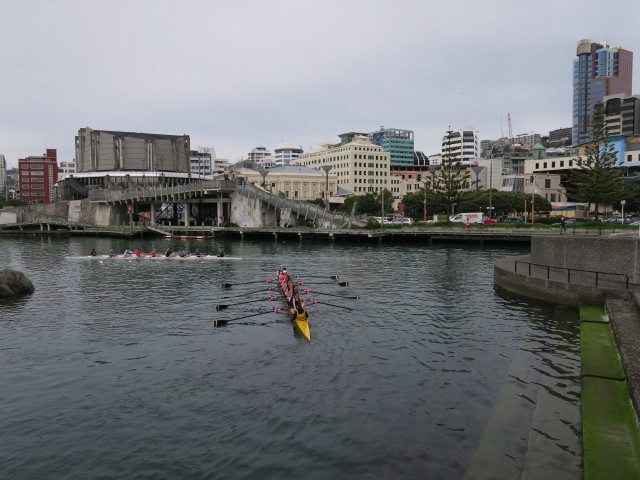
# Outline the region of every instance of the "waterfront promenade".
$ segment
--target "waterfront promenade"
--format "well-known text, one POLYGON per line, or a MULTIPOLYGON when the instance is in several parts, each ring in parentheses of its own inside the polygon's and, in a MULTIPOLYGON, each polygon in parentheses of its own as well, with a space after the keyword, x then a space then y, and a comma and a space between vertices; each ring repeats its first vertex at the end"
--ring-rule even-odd
POLYGON ((582 410, 582 424, 585 478, 637 478, 640 474, 640 426, 637 419, 640 407, 640 274, 636 260, 640 244, 639 236, 590 237, 557 236, 545 238, 533 237, 530 254, 503 258, 494 263, 494 280, 497 286, 517 294, 561 304, 580 307, 582 410))
MULTIPOLYGON (((262 227, 194 225, 186 226, 164 225, 152 225, 144 222, 116 225, 95 225, 70 222, 65 219, 52 216, 41 215, 27 222, 0 225, 0 233, 26 233, 117 236, 132 237, 147 235, 172 235, 229 238, 268 237, 307 240, 350 241, 358 242, 381 241, 451 242, 455 241, 481 243, 501 242, 512 243, 530 243, 533 237, 548 237, 560 234, 560 227, 514 227, 503 225, 474 225, 469 228, 459 225, 443 226, 419 225, 387 226, 375 229, 359 228, 331 228, 266 226, 262 227)), ((637 234, 636 229, 608 228, 568 228, 564 235, 595 237, 624 236, 637 234)))

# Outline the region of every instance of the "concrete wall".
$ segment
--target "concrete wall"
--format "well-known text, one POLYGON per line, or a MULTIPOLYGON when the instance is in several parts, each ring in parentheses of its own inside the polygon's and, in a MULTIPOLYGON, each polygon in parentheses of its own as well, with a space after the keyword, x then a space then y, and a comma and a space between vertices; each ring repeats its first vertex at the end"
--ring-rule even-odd
POLYGON ((522 264, 518 268, 519 273, 515 273, 515 261, 531 261, 531 256, 518 256, 497 260, 494 265, 494 282, 498 287, 513 293, 527 297, 554 303, 572 306, 589 305, 603 305, 605 298, 613 298, 628 299, 632 295, 627 291, 610 289, 564 282, 537 276, 529 276, 523 273, 522 264))
POLYGON ((615 273, 620 273, 628 275, 631 283, 640 284, 640 267, 638 263, 640 252, 640 237, 587 237, 568 235, 559 235, 550 237, 531 237, 531 262, 541 264, 570 268, 615 273))

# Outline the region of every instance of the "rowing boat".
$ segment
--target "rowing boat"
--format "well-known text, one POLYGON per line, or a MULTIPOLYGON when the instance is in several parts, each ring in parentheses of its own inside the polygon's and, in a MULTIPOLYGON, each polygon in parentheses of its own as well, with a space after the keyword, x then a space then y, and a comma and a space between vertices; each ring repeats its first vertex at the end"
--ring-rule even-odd
POLYGON ((290 314, 290 318, 294 326, 304 337, 309 343, 311 339, 310 331, 308 323, 308 314, 305 309, 304 313, 299 313, 287 302, 286 297, 284 290, 284 283, 278 279, 279 286, 282 299, 286 306, 290 314))
POLYGON ((228 257, 230 256, 219 257, 215 255, 203 255, 199 256, 195 255, 183 256, 185 257, 178 256, 166 257, 165 255, 155 256, 146 255, 138 257, 135 255, 131 255, 125 256, 121 254, 115 256, 103 255, 98 255, 94 256, 90 255, 86 256, 68 256, 64 259, 71 260, 147 260, 157 261, 161 260, 192 261, 202 260, 206 261, 215 260, 241 260, 241 257, 228 257))

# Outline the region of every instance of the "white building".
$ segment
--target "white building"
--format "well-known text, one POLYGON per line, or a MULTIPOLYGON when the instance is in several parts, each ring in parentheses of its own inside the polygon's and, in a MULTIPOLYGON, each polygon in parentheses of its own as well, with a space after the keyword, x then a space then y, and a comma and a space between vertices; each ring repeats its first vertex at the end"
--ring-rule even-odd
POLYGON ((306 166, 324 172, 323 167, 328 168, 332 174, 337 174, 338 186, 357 195, 379 192, 385 189, 391 189, 390 162, 390 153, 384 151, 383 147, 373 144, 369 136, 355 135, 349 143, 335 145, 327 143, 316 149, 302 153, 293 163, 306 166))
POLYGON ((524 146, 531 146, 541 141, 541 134, 531 133, 529 134, 519 134, 514 137, 513 143, 518 144, 524 146))
POLYGON ((58 163, 58 178, 61 179, 66 176, 69 175, 76 173, 76 166, 75 162, 67 162, 63 161, 58 163))
POLYGON ((214 160, 215 156, 215 150, 211 147, 199 147, 197 151, 192 151, 189 160, 189 170, 191 173, 205 175, 211 175, 213 171, 214 160))
POLYGON ((248 160, 258 163, 264 158, 273 156, 272 155, 271 151, 267 150, 266 147, 260 145, 251 150, 248 154, 248 160))
POLYGON ((456 152, 459 159, 463 161, 480 157, 480 145, 479 132, 472 127, 466 126, 458 131, 453 131, 450 139, 448 133, 443 136, 442 147, 442 153, 447 155, 447 152, 456 152))
POLYGON ((293 160, 297 159, 303 152, 303 150, 300 145, 290 142, 283 142, 274 148, 275 162, 276 166, 282 166, 291 164, 293 160))

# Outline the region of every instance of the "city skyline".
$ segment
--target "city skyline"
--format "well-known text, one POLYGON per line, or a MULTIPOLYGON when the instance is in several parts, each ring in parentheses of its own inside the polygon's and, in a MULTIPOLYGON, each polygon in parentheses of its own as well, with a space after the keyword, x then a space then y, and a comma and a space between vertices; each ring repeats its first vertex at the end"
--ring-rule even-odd
POLYGON ((447 4, 411 1, 296 2, 292 1, 246 2, 241 5, 198 1, 118 2, 82 6, 66 1, 49 4, 30 0, 6 2, 2 8, 5 25, 0 33, 5 48, 0 53, 3 65, 0 128, 0 153, 5 155, 8 168, 17 167, 18 159, 40 154, 48 148, 57 149, 60 162, 74 159, 74 137, 82 127, 175 135, 190 134, 192 147, 212 146, 220 157, 236 161, 261 144, 271 149, 282 140, 300 144, 305 151, 325 142, 336 142, 339 134, 349 131, 376 131, 381 127, 414 130, 415 148, 429 155, 439 153, 443 132, 472 126, 480 132, 480 139, 496 139, 509 133, 508 114, 512 121, 512 135, 547 132, 572 125, 572 64, 578 42, 587 38, 633 51, 639 50, 633 23, 640 6, 614 0, 605 7, 613 13, 609 18, 596 1, 539 2, 534 10, 505 1, 459 2, 452 25, 441 21, 453 14, 447 4), (625 16, 614 15, 623 8, 625 16))

